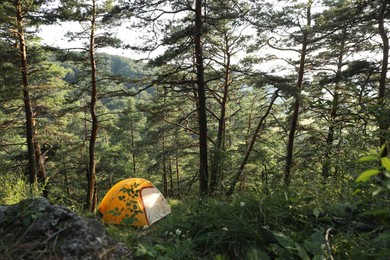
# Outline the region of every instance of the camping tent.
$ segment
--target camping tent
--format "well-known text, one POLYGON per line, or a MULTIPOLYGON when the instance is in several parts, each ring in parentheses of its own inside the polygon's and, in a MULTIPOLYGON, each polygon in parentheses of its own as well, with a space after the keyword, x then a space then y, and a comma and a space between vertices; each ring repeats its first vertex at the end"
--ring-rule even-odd
POLYGON ((107 193, 99 205, 98 210, 103 215, 103 219, 106 223, 123 224, 129 224, 135 226, 149 226, 167 215, 171 212, 169 205, 158 189, 150 182, 144 179, 138 178, 129 178, 114 185, 107 193))

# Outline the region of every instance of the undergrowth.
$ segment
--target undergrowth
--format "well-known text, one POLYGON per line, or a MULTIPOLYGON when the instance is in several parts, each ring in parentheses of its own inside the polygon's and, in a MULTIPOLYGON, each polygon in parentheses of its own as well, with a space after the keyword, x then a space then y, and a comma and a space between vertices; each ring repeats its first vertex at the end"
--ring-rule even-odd
POLYGON ((19 202, 24 199, 35 197, 40 197, 42 193, 42 188, 37 187, 33 187, 30 185, 26 176, 20 176, 17 174, 12 174, 8 174, 0 175, 0 204, 10 205, 15 204, 19 202))
POLYGON ((134 249, 135 259, 293 259, 388 259, 390 255, 389 209, 385 210, 386 214, 373 211, 373 205, 362 206, 365 202, 363 197, 355 197, 355 203, 351 202, 336 203, 324 209, 321 204, 314 208, 314 203, 305 204, 306 197, 292 196, 282 192, 269 196, 258 194, 248 194, 234 197, 231 201, 217 199, 195 200, 170 200, 172 214, 147 229, 136 229, 129 227, 119 227, 110 226, 110 232, 134 249))
MULTIPOLYGON (((239 194, 229 199, 222 198, 169 200, 172 213, 149 228, 133 228, 129 226, 121 226, 107 225, 107 229, 112 235, 132 249, 135 259, 213 259, 217 260, 234 259, 390 259, 390 214, 389 199, 390 183, 378 185, 377 180, 361 183, 349 182, 348 187, 344 185, 326 187, 320 183, 309 182, 290 187, 289 191, 277 190, 267 194, 253 192, 239 194)), ((0 180, 0 204, 14 204, 27 197, 36 196, 42 192, 38 191, 32 193, 28 182, 17 176, 3 175, 0 180)), ((73 205, 72 209, 82 214, 82 205, 63 197, 57 201, 73 205)), ((389 171, 385 166, 374 172, 378 175, 383 170, 389 171)), ((5 247, 0 240, 0 248, 5 247)), ((371 173, 372 169, 365 172, 371 173)))

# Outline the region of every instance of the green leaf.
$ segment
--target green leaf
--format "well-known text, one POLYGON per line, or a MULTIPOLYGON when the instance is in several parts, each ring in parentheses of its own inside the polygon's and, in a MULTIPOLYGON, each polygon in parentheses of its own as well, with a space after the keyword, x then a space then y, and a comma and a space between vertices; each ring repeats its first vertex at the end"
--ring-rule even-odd
POLYGON ((318 208, 316 207, 315 209, 314 207, 313 214, 317 219, 319 216, 320 212, 318 208))
POLYGON ((375 196, 379 194, 385 190, 381 187, 378 188, 377 188, 371 193, 375 196))
POLYGON ((368 180, 373 176, 377 175, 381 172, 380 171, 379 169, 370 169, 368 170, 367 170, 361 174, 360 175, 356 180, 356 182, 364 182, 368 180))
POLYGON ((296 243, 295 242, 295 246, 298 251, 300 258, 304 260, 310 260, 310 258, 306 251, 300 244, 296 243))
POLYGON ((379 160, 381 160, 381 163, 384 168, 388 171, 390 171, 390 159, 386 157, 383 157, 379 160))
POLYGON ((226 255, 222 254, 218 254, 216 255, 215 255, 213 260, 225 260, 229 259, 226 255))
MULTIPOLYGON (((271 259, 267 253, 257 248, 252 248, 247 252, 245 260, 246 259, 249 260, 255 260, 260 259, 265 260, 269 260, 271 259)), ((228 259, 227 257, 226 259, 228 259)))
POLYGON ((44 206, 40 206, 39 208, 38 206, 38 211, 40 212, 44 212, 46 208, 44 206))
POLYGON ((383 154, 385 149, 386 149, 387 145, 388 144, 383 144, 380 149, 380 150, 379 154, 382 155, 383 154))
POLYGON ((275 238, 281 246, 282 246, 287 249, 294 249, 295 245, 295 243, 293 239, 288 236, 283 234, 284 233, 278 232, 273 232, 273 234, 275 238))
POLYGON ((158 244, 153 247, 159 252, 165 253, 167 251, 165 247, 159 244, 158 244))
POLYGON ((31 220, 30 216, 26 216, 28 217, 23 218, 22 222, 24 226, 29 226, 32 222, 32 218, 31 220))
POLYGON ((147 250, 142 244, 138 244, 138 246, 134 248, 136 249, 135 256, 138 257, 147 255, 148 251, 147 250))
POLYGON ((279 259, 289 259, 289 258, 291 255, 291 253, 287 250, 282 247, 278 244, 271 244, 269 247, 270 251, 279 257, 279 259))
POLYGON ((358 161, 359 162, 373 161, 378 160, 378 157, 380 156, 372 154, 370 155, 369 155, 359 158, 358 161))

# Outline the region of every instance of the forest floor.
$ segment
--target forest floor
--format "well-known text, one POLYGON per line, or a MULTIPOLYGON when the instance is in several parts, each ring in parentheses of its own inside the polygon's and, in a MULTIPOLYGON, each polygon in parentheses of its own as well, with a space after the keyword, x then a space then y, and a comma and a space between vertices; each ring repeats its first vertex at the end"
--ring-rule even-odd
POLYGON ((172 213, 148 228, 134 228, 129 226, 105 224, 92 214, 82 217, 62 206, 54 206, 44 199, 29 199, 10 206, 0 206, 0 259, 133 259, 200 259, 349 259, 390 259, 390 213, 389 202, 385 193, 375 196, 354 195, 350 200, 337 201, 324 197, 321 201, 317 198, 280 192, 268 196, 252 193, 233 197, 229 200, 218 198, 202 199, 169 199, 172 213))
POLYGON ((289 197, 285 194, 270 196, 258 196, 252 195, 237 197, 230 201, 216 199, 198 200, 170 200, 172 214, 154 224, 148 229, 125 228, 116 226, 108 226, 108 231, 134 250, 133 254, 136 259, 390 259, 390 211, 387 201, 381 199, 374 201, 365 201, 356 198, 350 202, 341 202, 321 209, 314 200, 302 197, 289 197))

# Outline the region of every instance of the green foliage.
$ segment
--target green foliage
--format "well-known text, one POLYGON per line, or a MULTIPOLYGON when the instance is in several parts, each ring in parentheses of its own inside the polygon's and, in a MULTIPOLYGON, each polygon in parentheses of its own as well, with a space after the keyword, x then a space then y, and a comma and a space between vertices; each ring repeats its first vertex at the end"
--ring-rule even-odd
POLYGON ((380 157, 386 145, 383 145, 380 150, 380 151, 372 153, 368 155, 362 157, 357 161, 362 163, 373 162, 379 163, 380 166, 374 168, 368 169, 363 172, 356 178, 356 182, 367 182, 377 176, 382 175, 383 184, 378 186, 373 192, 374 196, 382 192, 390 192, 390 159, 387 157, 380 157))
POLYGON ((33 185, 29 184, 27 176, 20 176, 17 174, 8 173, 0 175, 0 204, 4 204, 9 205, 15 204, 25 199, 33 197, 39 197, 42 193, 42 187, 38 188, 33 185))
MULTIPOLYGON (((260 256, 264 259, 269 259, 276 254, 282 257, 283 252, 274 250, 279 240, 275 238, 275 234, 279 234, 279 239, 283 234, 274 232, 271 230, 282 224, 278 212, 283 205, 267 205, 265 197, 237 197, 231 202, 210 199, 210 200, 177 202, 173 205, 171 200, 173 213, 165 219, 159 222, 149 230, 145 241, 152 238, 151 242, 142 243, 135 248, 141 255, 156 256, 153 247, 157 244, 166 249, 165 254, 174 259, 194 259, 199 258, 230 259, 255 259, 260 256), (268 216, 273 212, 274 216, 268 216)), ((306 254, 319 253, 314 250, 318 243, 316 232, 304 242, 309 249, 306 254)), ((306 252, 303 246, 294 244, 295 255, 302 255, 306 252)))
POLYGON ((167 259, 167 260, 172 258, 166 256, 167 249, 163 246, 158 244, 153 246, 143 245, 144 244, 139 244, 133 249, 135 250, 134 257, 137 259, 157 259, 162 260, 167 259))
POLYGON ((389 231, 378 220, 385 221, 387 217, 380 214, 376 215, 364 216, 367 205, 361 198, 356 204, 340 203, 332 206, 316 204, 316 209, 321 209, 315 214, 312 209, 313 203, 308 207, 303 207, 305 196, 299 197, 289 196, 285 193, 276 193, 270 196, 252 193, 246 195, 235 196, 232 201, 226 201, 213 199, 201 200, 170 200, 172 214, 147 229, 118 229, 113 233, 119 237, 125 237, 124 241, 134 248, 136 259, 329 259, 331 253, 334 259, 363 259, 388 256, 389 246, 389 231), (371 218, 372 223, 379 223, 371 226, 364 224, 366 218, 371 218))

